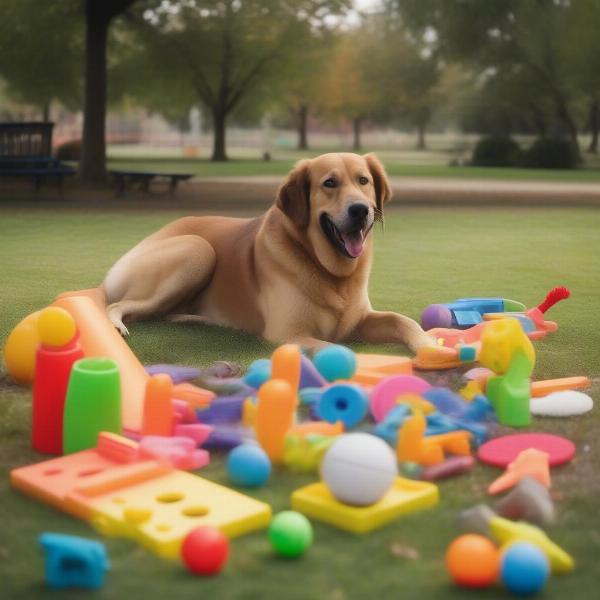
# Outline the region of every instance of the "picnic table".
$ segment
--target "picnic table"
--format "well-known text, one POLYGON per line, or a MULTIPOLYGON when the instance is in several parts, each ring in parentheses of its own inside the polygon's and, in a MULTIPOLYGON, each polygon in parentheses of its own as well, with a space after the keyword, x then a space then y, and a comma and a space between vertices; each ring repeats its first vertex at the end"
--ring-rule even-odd
POLYGON ((137 184, 142 191, 149 192, 151 182, 155 180, 167 180, 169 183, 169 191, 172 195, 180 181, 186 181, 193 177, 194 174, 156 172, 116 170, 110 170, 109 173, 116 185, 116 192, 119 196, 124 195, 128 184, 132 186, 137 184))
POLYGON ((25 177, 33 180, 36 193, 47 178, 55 178, 61 190, 64 178, 75 174, 75 170, 51 156, 53 123, 49 122, 6 122, 0 124, 0 177, 25 177))

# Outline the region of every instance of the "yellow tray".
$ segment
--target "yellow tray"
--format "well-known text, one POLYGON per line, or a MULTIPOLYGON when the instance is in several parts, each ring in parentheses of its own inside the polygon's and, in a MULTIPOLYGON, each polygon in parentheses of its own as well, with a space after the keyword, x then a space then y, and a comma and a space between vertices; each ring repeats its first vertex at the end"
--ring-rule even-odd
POLYGON ((439 494, 438 487, 433 483, 412 480, 398 477, 395 481, 391 490, 379 501, 371 506, 359 507, 343 504, 334 498, 324 483, 315 483, 294 491, 291 496, 292 508, 310 517, 354 533, 366 533, 391 522, 404 515, 436 505, 439 500, 439 494))

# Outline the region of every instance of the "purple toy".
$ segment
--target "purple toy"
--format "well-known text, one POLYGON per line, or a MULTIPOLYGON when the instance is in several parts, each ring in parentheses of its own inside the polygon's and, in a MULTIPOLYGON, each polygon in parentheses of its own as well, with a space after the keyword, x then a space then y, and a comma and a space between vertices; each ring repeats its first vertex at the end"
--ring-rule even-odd
POLYGON ((203 448, 211 450, 229 450, 252 440, 251 434, 246 429, 239 427, 226 427, 221 426, 215 428, 203 445, 203 448))
POLYGON ((452 328, 452 313, 447 307, 441 304, 432 304, 423 311, 421 315, 421 325, 425 331, 439 327, 448 328, 452 328))
POLYGON ((202 374, 201 370, 196 368, 167 364, 155 364, 151 365, 148 365, 144 367, 147 373, 151 376, 158 374, 166 374, 170 376, 174 384, 178 384, 192 380, 198 377, 202 374))
POLYGON ((304 355, 301 355, 301 373, 299 386, 300 390, 309 387, 320 388, 327 384, 327 382, 319 372, 311 360, 304 355))
POLYGON ((205 424, 214 424, 239 423, 242 418, 242 412, 244 401, 249 395, 246 391, 229 396, 222 396, 215 398, 209 407, 205 409, 198 409, 197 414, 200 421, 205 424))

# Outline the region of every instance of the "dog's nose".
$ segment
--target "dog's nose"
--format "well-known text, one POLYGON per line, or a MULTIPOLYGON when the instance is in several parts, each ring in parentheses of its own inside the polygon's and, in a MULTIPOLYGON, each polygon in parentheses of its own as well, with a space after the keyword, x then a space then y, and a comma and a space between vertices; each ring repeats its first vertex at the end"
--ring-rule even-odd
POLYGON ((348 214, 351 219, 356 222, 364 222, 368 216, 369 210, 368 205, 361 203, 354 203, 349 206, 348 210, 348 214))

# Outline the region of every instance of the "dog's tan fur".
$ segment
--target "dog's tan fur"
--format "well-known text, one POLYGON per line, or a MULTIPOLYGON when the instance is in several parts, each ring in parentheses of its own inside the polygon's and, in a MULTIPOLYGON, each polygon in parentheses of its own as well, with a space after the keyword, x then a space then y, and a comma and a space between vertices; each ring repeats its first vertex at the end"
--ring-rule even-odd
POLYGON ((243 329, 262 336, 273 342, 296 342, 314 350, 326 343, 354 338, 370 342, 398 342, 406 344, 414 351, 433 342, 415 321, 398 313, 373 311, 367 289, 373 254, 373 241, 368 229, 360 255, 356 258, 345 257, 326 236, 320 224, 321 215, 325 212, 340 223, 348 218, 348 206, 356 202, 368 205, 371 225, 374 216, 381 213, 392 192, 383 167, 375 156, 344 153, 324 155, 298 163, 279 190, 275 204, 263 215, 254 219, 215 217, 186 217, 173 222, 146 238, 116 262, 102 284, 107 300, 109 318, 124 334, 128 333, 122 320, 163 316, 173 320, 206 322, 243 329), (334 179, 335 187, 325 187, 324 182, 334 179))

